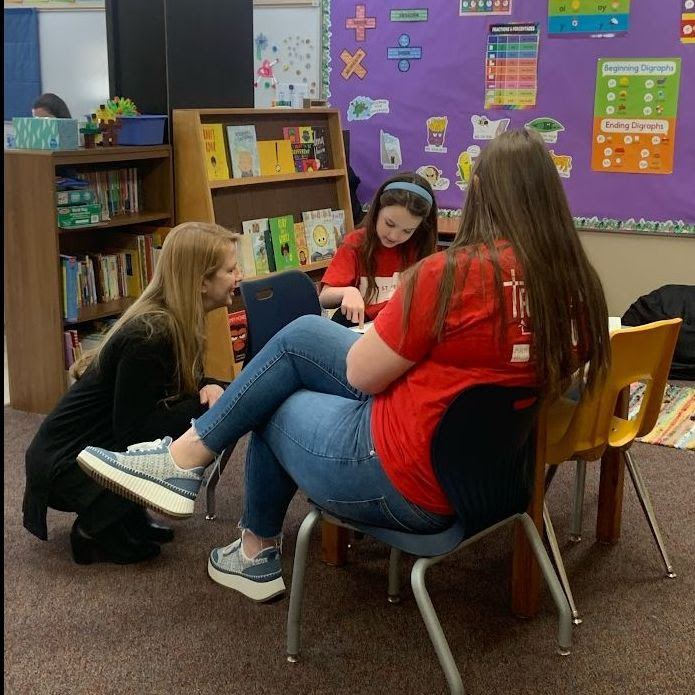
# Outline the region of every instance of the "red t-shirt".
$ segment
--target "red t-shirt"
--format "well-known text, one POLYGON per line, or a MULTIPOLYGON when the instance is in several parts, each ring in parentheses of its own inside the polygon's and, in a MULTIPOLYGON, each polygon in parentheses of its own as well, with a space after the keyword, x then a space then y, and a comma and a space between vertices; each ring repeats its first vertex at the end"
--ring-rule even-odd
MULTIPOLYGON (((323 276, 322 283, 334 287, 344 287, 353 286, 358 288, 364 299, 367 293, 367 277, 360 264, 359 249, 365 237, 365 229, 360 229, 347 234, 323 276)), ((376 317, 396 291, 399 283, 399 275, 410 263, 404 267, 401 245, 389 248, 379 244, 376 253, 375 278, 377 289, 376 295, 370 299, 370 303, 365 305, 365 317, 369 322, 376 317)))
POLYGON ((374 326, 382 340, 400 355, 416 364, 386 389, 374 397, 371 424, 376 451, 391 482, 410 501, 433 513, 448 514, 454 513, 436 479, 431 463, 430 448, 435 428, 449 404, 465 387, 487 383, 522 386, 534 385, 536 380, 534 365, 530 358, 530 328, 522 271, 508 242, 497 242, 503 282, 507 329, 503 348, 499 339, 499 324, 493 266, 486 248, 481 245, 472 259, 464 250, 457 255, 457 280, 440 343, 431 335, 433 312, 439 294, 445 259, 445 253, 436 253, 423 261, 416 284, 407 329, 404 336, 402 325, 402 288, 398 291, 377 318, 374 326))

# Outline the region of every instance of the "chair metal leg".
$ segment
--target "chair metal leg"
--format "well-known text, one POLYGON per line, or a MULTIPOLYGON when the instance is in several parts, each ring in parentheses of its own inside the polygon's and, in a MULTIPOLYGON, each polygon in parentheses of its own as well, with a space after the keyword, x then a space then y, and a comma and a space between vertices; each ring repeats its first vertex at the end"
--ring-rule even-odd
POLYGON ((387 599, 389 603, 395 604, 400 603, 401 599, 400 592, 400 569, 402 553, 400 550, 392 547, 391 549, 389 561, 388 588, 388 592, 387 599))
POLYGON ((319 510, 313 509, 303 521, 298 532, 293 567, 291 589, 287 623, 287 660, 292 663, 296 663, 299 659, 300 643, 300 624, 306 562, 311 533, 321 516, 319 510))
POLYGON ((575 498, 569 537, 570 541, 577 543, 581 541, 584 494, 585 490, 586 468, 586 461, 577 458, 576 463, 575 498))
POLYGON ((548 509, 544 502, 543 509, 543 515, 545 531, 560 581, 571 610, 572 618, 572 622, 576 625, 581 624, 582 620, 579 615, 573 596, 564 565, 548 509))
POLYGON ((559 581, 533 521, 528 514, 520 514, 520 520, 535 556, 540 566, 551 593, 559 614, 558 639, 558 654, 565 656, 570 654, 572 633, 572 623, 568 599, 559 581))
POLYGON ((666 549, 655 515, 651 499, 639 468, 629 452, 624 452, 627 467, 634 485, 638 498, 648 522, 650 529, 660 551, 666 570, 666 577, 673 578, 677 577, 669 558, 666 549))
POLYGON ((441 560, 443 556, 432 558, 420 558, 414 563, 411 573, 411 584, 416 601, 441 666, 443 670, 452 695, 464 695, 464 688, 460 673, 458 670, 425 585, 425 574, 428 568, 441 560))
POLYGON ((216 517, 216 505, 215 494, 217 485, 223 472, 236 445, 236 442, 225 449, 216 459, 213 465, 213 469, 206 482, 206 520, 214 520, 216 517))
POLYGON ((545 477, 544 482, 544 491, 547 492, 556 474, 558 469, 558 465, 549 465, 546 469, 545 477))

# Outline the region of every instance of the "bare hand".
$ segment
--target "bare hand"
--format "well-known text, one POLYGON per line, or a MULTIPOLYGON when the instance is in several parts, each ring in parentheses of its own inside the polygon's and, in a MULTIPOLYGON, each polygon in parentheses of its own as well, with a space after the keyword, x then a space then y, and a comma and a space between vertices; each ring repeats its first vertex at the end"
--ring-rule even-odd
POLYGON ((340 308, 341 313, 349 320, 354 323, 362 325, 364 321, 365 304, 362 296, 357 288, 353 287, 348 287, 344 293, 340 308))
POLYGON ((202 387, 200 390, 200 403, 208 406, 208 409, 214 405, 224 392, 224 389, 218 385, 214 384, 210 384, 202 387))

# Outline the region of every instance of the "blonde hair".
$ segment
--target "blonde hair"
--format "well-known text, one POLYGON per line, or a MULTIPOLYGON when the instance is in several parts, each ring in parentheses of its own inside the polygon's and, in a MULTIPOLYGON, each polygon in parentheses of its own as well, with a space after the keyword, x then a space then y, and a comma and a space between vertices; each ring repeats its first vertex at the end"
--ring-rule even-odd
POLYGON ((146 324, 148 337, 163 333, 169 337, 173 345, 176 365, 175 385, 178 393, 197 394, 199 382, 203 375, 203 359, 206 345, 205 318, 202 296, 202 282, 216 273, 224 263, 230 247, 235 251, 238 235, 216 224, 196 222, 187 222, 174 227, 166 237, 152 279, 143 292, 110 329, 100 347, 87 354, 73 365, 71 372, 75 378, 80 378, 91 364, 97 368, 101 352, 113 336, 130 321, 141 320, 146 324))

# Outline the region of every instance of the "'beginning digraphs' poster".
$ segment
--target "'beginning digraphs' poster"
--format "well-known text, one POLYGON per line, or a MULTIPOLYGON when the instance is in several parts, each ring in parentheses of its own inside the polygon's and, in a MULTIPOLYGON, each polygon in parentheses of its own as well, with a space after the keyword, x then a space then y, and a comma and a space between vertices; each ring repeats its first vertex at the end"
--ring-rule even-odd
POLYGON ((592 148, 592 169, 596 171, 650 174, 669 174, 673 172, 675 130, 678 104, 681 58, 632 58, 628 59, 599 59, 596 83, 592 148))

